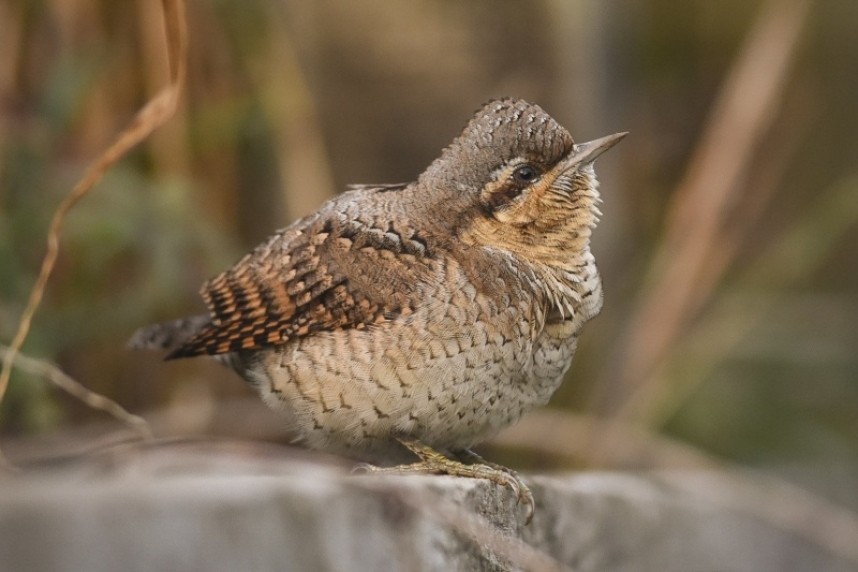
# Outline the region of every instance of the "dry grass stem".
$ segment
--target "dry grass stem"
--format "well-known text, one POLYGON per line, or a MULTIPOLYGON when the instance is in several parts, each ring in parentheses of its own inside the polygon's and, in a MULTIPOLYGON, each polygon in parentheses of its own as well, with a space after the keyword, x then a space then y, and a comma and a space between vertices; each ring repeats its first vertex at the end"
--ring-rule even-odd
POLYGON ((0 371, 0 403, 5 395, 14 362, 27 337, 33 317, 40 304, 46 287, 55 265, 59 250, 59 237, 67 214, 101 179, 109 168, 157 128, 168 120, 176 110, 179 97, 184 87, 186 69, 187 37, 184 0, 163 0, 163 5, 170 70, 170 83, 140 110, 129 126, 122 131, 113 143, 88 169, 83 177, 60 204, 52 217, 47 238, 47 248, 37 280, 31 291, 27 305, 20 319, 15 337, 4 355, 2 371, 0 371))
MULTIPOLYGON (((620 418, 633 416, 649 405, 648 397, 659 379, 656 373, 685 327, 709 297, 730 261, 724 254, 718 255, 725 228, 741 199, 754 191, 740 185, 776 116, 810 5, 808 0, 771 0, 759 16, 717 99, 711 116, 685 176, 678 186, 666 222, 666 232, 655 258, 656 273, 627 328, 626 351, 613 384, 605 384, 619 389, 619 405, 614 407, 614 416, 620 418), (718 260, 719 272, 708 267, 711 259, 718 260)), ((613 441, 610 431, 593 446, 595 451, 606 451, 613 441)))
MULTIPOLYGON (((791 125, 790 136, 779 139, 776 148, 770 151, 765 162, 757 165, 751 185, 755 191, 744 200, 742 210, 731 215, 729 225, 723 229, 719 238, 718 248, 707 255, 707 265, 698 277, 701 287, 694 292, 700 304, 712 294, 711 288, 723 274, 738 252, 743 241, 775 194, 790 162, 794 155, 808 122, 806 117, 791 125)), ((712 350, 704 364, 699 364, 692 375, 683 377, 680 382, 669 385, 664 383, 649 383, 634 402, 639 422, 655 428, 675 414, 698 386, 729 353, 765 314, 773 304, 765 304, 743 314, 742 325, 724 339, 715 341, 709 346, 712 350)), ((710 309, 706 315, 719 315, 722 311, 717 300, 713 306, 710 300, 710 309)), ((685 338, 690 334, 687 328, 685 338)))
MULTIPOLYGON (((0 52, 0 102, 10 101, 14 90, 18 83, 15 64, 19 59, 22 46, 21 38, 24 30, 24 17, 23 10, 14 11, 10 3, 0 3, 0 20, 3 30, 3 48, 0 52)), ((0 157, 5 156, 6 148, 10 144, 9 129, 9 121, 0 121, 0 157)), ((0 205, 3 205, 3 195, 4 189, 0 186, 0 205)), ((0 160, 0 177, 3 173, 4 162, 0 160)))
POLYGON ((279 6, 271 3, 267 8, 269 24, 272 28, 270 45, 262 58, 249 64, 261 92, 260 99, 272 130, 277 156, 277 163, 285 192, 286 218, 296 218, 308 215, 323 202, 334 195, 333 175, 324 143, 324 138, 311 88, 300 65, 298 54, 290 39, 289 31, 279 6), (270 70, 279 70, 273 75, 270 70))
MULTIPOLYGON (((151 439, 153 435, 148 423, 141 417, 129 412, 113 400, 91 391, 68 375, 55 365, 45 361, 25 356, 19 352, 14 356, 14 365, 25 372, 45 378, 58 387, 90 407, 105 412, 126 425, 143 439, 151 439)), ((12 349, 0 344, 0 353, 7 360, 12 349)))
MULTIPOLYGON (((164 44, 165 28, 165 18, 158 19, 158 5, 150 0, 137 0, 136 5, 140 30, 141 45, 143 53, 143 64, 141 75, 145 82, 147 93, 157 93, 161 88, 164 76, 171 73, 180 74, 172 79, 183 81, 186 72, 176 69, 170 70, 172 59, 169 54, 165 61, 164 53, 167 48, 164 44)), ((151 156, 157 173, 184 174, 190 171, 191 159, 189 155, 188 134, 189 128, 186 114, 182 110, 182 101, 177 101, 178 108, 172 119, 150 137, 147 143, 147 151, 151 156)), ((184 57, 180 64, 186 65, 184 57)))

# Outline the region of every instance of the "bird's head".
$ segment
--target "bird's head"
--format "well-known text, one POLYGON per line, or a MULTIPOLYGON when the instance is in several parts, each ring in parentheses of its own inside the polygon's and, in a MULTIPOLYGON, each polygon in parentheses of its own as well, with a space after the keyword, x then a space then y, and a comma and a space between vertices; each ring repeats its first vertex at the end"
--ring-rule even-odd
POLYGON ((421 181, 450 188, 460 197, 467 197, 467 207, 457 229, 460 239, 468 244, 505 249, 525 259, 556 266, 566 266, 575 262, 575 255, 587 249, 591 232, 600 214, 597 206, 600 200, 593 162, 602 153, 623 138, 626 133, 619 133, 585 143, 576 144, 567 130, 538 106, 519 100, 505 99, 488 103, 479 110, 460 135, 427 170, 421 177, 421 181))

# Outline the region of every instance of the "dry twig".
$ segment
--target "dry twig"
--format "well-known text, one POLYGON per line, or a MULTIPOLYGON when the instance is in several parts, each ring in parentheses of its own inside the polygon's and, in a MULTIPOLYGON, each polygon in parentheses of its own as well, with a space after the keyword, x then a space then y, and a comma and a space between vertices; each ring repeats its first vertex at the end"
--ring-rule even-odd
POLYGON ((151 99, 138 113, 129 126, 121 132, 113 143, 89 168, 83 177, 60 204, 52 217, 47 238, 47 248, 37 280, 30 293, 27 305, 20 319, 16 334, 8 350, 4 352, 3 365, 0 375, 0 403, 5 395, 13 365, 28 335, 33 317, 39 306, 56 262, 59 250, 59 237, 67 214, 101 179, 108 170, 131 149, 147 137, 170 118, 176 110, 179 97, 184 88, 186 69, 187 36, 184 0, 163 0, 163 7, 170 72, 170 83, 151 99))
MULTIPOLYGON (((735 209, 740 192, 751 192, 740 185, 776 116, 810 5, 808 0, 771 0, 760 15, 714 106, 712 115, 684 178, 678 186, 667 219, 665 237, 656 254, 653 267, 656 273, 628 326, 623 360, 611 386, 618 388, 620 401, 613 413, 614 418, 628 418, 651 405, 649 397, 656 388, 658 369, 686 326, 710 296, 730 261, 719 252, 720 238, 735 209), (718 260, 717 269, 709 266, 709 260, 718 260)), ((604 438, 596 439, 594 450, 606 452, 614 441, 609 430, 604 438)))
MULTIPOLYGON (((54 364, 26 356, 19 352, 14 358, 14 365, 22 370, 45 378, 61 389, 65 391, 91 408, 104 411, 139 434, 142 439, 148 439, 152 438, 152 432, 147 422, 141 417, 129 412, 116 402, 106 397, 91 391, 64 372, 54 364)), ((0 352, 6 360, 11 352, 10 348, 0 344, 0 352)))

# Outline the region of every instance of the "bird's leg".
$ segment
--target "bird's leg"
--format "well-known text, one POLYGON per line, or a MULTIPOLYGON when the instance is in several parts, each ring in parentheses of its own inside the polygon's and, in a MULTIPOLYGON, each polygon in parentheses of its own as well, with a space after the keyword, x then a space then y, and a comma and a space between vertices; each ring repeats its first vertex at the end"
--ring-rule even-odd
POLYGON ((364 464, 358 467, 372 473, 389 473, 404 474, 408 473, 439 474, 469 478, 483 478, 512 490, 518 502, 524 501, 527 506, 526 524, 532 520, 534 509, 534 500, 531 492, 518 475, 512 470, 484 460, 477 454, 465 449, 453 452, 459 460, 450 459, 441 453, 414 439, 408 438, 396 438, 399 442, 417 456, 420 460, 414 463, 392 467, 380 467, 364 464))

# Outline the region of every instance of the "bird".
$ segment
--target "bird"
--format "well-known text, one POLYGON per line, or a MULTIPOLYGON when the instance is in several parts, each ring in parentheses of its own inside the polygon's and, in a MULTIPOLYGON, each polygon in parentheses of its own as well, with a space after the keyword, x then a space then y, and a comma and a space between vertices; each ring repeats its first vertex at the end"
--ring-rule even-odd
POLYGON ((599 187, 593 161, 627 134, 619 133, 577 144, 568 131, 540 107, 517 98, 491 100, 478 109, 462 131, 412 183, 353 185, 311 214, 278 231, 228 269, 205 283, 200 291, 209 313, 140 328, 130 340, 130 347, 169 350, 166 360, 211 355, 231 366, 310 448, 369 462, 359 466, 370 472, 426 473, 485 479, 510 489, 532 519, 535 504, 532 493, 516 471, 485 460, 471 450, 550 398, 569 369, 583 325, 599 313, 603 303, 602 283, 589 244, 600 215, 599 187))

